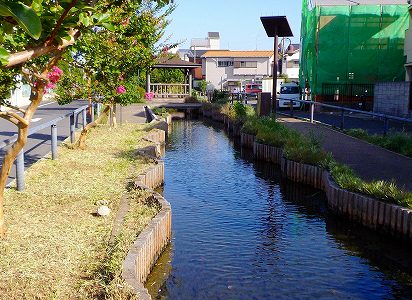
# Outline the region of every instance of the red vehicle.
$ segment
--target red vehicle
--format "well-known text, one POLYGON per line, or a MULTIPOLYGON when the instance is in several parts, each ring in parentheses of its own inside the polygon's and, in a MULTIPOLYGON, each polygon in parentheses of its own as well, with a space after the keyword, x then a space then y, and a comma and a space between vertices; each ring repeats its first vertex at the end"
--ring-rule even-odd
POLYGON ((251 84, 246 84, 245 87, 245 92, 247 96, 257 97, 258 93, 261 93, 262 91, 262 84, 259 84, 253 83, 251 84))

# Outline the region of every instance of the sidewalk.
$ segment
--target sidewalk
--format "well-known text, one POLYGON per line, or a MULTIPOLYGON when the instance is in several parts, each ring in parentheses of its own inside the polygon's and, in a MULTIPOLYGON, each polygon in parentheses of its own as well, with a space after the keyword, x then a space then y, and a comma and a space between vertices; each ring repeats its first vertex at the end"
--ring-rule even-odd
POLYGON ((349 136, 324 126, 317 124, 312 124, 308 122, 296 119, 285 117, 280 117, 279 121, 284 122, 287 127, 294 129, 305 135, 313 135, 318 138, 324 150, 331 152, 336 160, 347 165, 353 169, 359 177, 367 181, 376 180, 395 181, 399 187, 403 188, 408 191, 412 192, 412 159, 349 136))

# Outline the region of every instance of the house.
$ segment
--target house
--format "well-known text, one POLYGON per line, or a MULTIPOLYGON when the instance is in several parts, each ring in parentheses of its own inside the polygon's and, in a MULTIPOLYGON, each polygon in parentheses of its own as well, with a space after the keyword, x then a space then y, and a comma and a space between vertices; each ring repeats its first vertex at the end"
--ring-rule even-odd
MULTIPOLYGON (((178 49, 176 52, 179 56, 181 60, 183 60, 199 64, 202 64, 202 58, 201 58, 203 54, 210 50, 220 50, 220 32, 208 32, 207 38, 195 38, 191 40, 191 44, 190 49, 178 49)), ((201 67, 194 70, 193 78, 194 82, 194 87, 197 87, 197 82, 203 79, 203 73, 201 67)))
POLYGON ((354 1, 338 0, 304 0, 302 12, 301 52, 300 71, 300 83, 302 88, 309 84, 313 99, 338 105, 359 107, 359 102, 364 107, 370 109, 373 102, 375 84, 381 82, 397 82, 404 81, 405 75, 404 42, 406 30, 409 24, 408 6, 405 0, 358 0, 354 1))
POLYGON ((292 44, 292 43, 282 52, 281 50, 281 62, 279 65, 279 73, 287 75, 288 79, 298 82, 299 80, 299 76, 300 54, 300 45, 298 44, 292 44))
POLYGON ((220 50, 209 50, 202 55, 202 69, 205 80, 209 82, 211 88, 224 90, 235 90, 245 83, 257 81, 261 80, 263 77, 272 75, 273 63, 274 58, 273 51, 242 51, 220 50))

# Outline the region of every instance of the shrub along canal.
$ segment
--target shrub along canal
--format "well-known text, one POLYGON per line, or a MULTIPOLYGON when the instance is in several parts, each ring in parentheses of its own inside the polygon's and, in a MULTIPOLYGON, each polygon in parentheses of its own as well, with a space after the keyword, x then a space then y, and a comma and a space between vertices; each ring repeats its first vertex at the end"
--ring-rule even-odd
POLYGON ((146 284, 153 298, 186 299, 258 299, 291 298, 412 298, 412 247, 343 220, 328 212, 323 192, 303 185, 283 180, 278 167, 267 163, 253 162, 248 153, 238 148, 222 129, 199 121, 174 121, 165 158, 165 179, 164 196, 171 203, 173 211, 173 237, 172 244, 159 260, 146 284))

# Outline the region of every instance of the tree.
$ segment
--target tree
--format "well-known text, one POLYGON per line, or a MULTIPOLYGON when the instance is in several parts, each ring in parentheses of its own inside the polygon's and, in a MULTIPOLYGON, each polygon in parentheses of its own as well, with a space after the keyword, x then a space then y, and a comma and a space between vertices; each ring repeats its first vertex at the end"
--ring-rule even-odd
MULTIPOLYGON (((139 71, 149 69, 154 63, 154 54, 164 47, 160 42, 168 22, 166 18, 173 9, 173 5, 164 11, 164 4, 157 5, 147 5, 140 7, 139 11, 123 20, 119 19, 119 25, 116 31, 109 31, 102 28, 98 28, 83 35, 74 48, 76 55, 66 54, 64 59, 68 64, 72 72, 68 72, 57 90, 59 102, 68 103, 74 99, 84 97, 87 90, 90 97, 90 85, 93 84, 93 92, 107 108, 103 112, 110 112, 111 125, 116 126, 116 116, 115 112, 116 104, 125 105, 142 101, 144 93, 137 85, 139 71), (80 78, 78 70, 84 71, 84 76, 80 78)), ((97 121, 85 126, 76 145, 82 149, 85 149, 85 138, 88 131, 97 125, 97 121)))
POLYGON ((202 80, 198 82, 198 84, 200 91, 204 94, 206 91, 208 83, 206 80, 202 80))
MULTIPOLYGON (((57 68, 57 63, 69 47, 75 44, 82 34, 97 26, 109 30, 115 30, 118 21, 134 14, 141 1, 136 0, 22 0, 18 2, 11 0, 0 0, 0 29, 2 33, 0 41, 0 62, 2 66, 0 77, 6 82, 8 87, 12 87, 17 74, 21 74, 32 89, 29 106, 25 110, 15 107, 1 99, 0 104, 8 106, 11 110, 4 112, 0 112, 0 117, 16 125, 18 129, 17 140, 5 154, 0 172, 0 236, 4 236, 5 232, 4 203, 4 189, 13 163, 18 154, 24 147, 27 141, 28 129, 32 118, 42 100, 45 93, 57 83, 62 75, 61 69, 57 68)), ((168 0, 152 0, 158 3, 168 3, 168 0)), ((5 91, 0 91, 2 99, 5 95, 5 91)))

